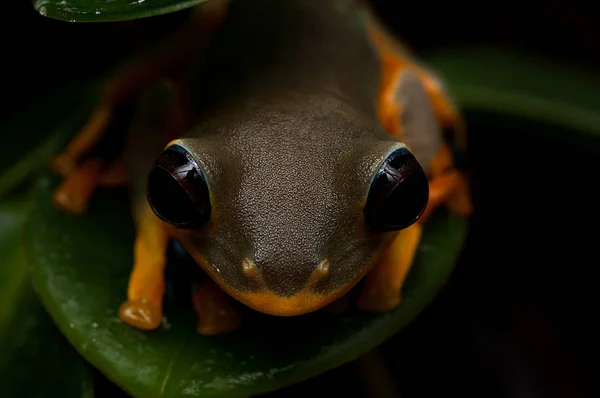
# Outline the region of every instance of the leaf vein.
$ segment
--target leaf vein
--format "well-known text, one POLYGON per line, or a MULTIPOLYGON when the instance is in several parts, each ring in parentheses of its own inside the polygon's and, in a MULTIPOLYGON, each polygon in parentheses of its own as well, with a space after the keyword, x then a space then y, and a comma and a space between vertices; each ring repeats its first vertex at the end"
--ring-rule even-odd
POLYGON ((175 364, 177 358, 183 346, 183 341, 175 351, 174 351, 172 359, 170 361, 165 373, 161 386, 159 394, 160 397, 164 397, 164 393, 166 389, 167 384, 171 376, 173 368, 175 364))

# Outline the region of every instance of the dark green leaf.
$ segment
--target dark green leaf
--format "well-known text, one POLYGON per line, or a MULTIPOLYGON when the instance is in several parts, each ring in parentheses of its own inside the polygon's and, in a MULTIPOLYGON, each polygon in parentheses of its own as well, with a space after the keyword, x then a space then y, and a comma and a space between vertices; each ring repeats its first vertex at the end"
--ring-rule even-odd
POLYGON ((21 231, 27 208, 28 201, 23 198, 0 202, 0 208, 0 280, 0 390, 5 397, 46 397, 50 396, 65 397, 93 397, 92 384, 88 366, 60 333, 44 309, 33 291, 30 281, 30 275, 21 248, 21 231))
POLYGON ((600 133, 600 103, 598 95, 600 87, 600 75, 591 71, 560 64, 553 60, 530 54, 515 53, 508 50, 485 48, 451 49, 423 54, 425 62, 436 69, 461 107, 473 110, 492 111, 501 114, 508 114, 526 119, 557 125, 566 128, 596 134, 600 133))
POLYGON ((209 0, 34 0, 34 6, 39 13, 45 16, 61 20, 72 22, 99 22, 124 21, 170 13, 181 10, 204 3, 209 0))
POLYGON ((269 317, 256 314, 254 322, 246 322, 243 330, 227 336, 206 337, 196 334, 196 316, 188 305, 174 303, 166 313, 170 327, 154 332, 140 331, 120 323, 116 311, 125 298, 126 286, 132 264, 133 231, 127 199, 123 192, 104 190, 99 192, 88 213, 81 218, 62 214, 51 205, 50 194, 55 181, 43 177, 36 190, 35 208, 31 216, 26 242, 29 263, 34 267, 34 282, 47 308, 64 333, 85 358, 123 388, 136 396, 151 397, 243 397, 277 389, 318 374, 355 358, 377 345, 409 323, 435 295, 449 276, 465 238, 467 224, 464 219, 441 213, 427 226, 415 265, 405 286, 403 304, 396 310, 383 315, 371 315, 354 311, 342 316, 324 313, 292 318, 269 317))
POLYGON ((83 123, 88 116, 96 98, 90 88, 86 90, 79 87, 67 87, 52 95, 48 95, 25 109, 1 127, 3 142, 0 152, 0 199, 35 171, 47 165, 51 155, 64 145, 66 138, 72 135, 83 123))

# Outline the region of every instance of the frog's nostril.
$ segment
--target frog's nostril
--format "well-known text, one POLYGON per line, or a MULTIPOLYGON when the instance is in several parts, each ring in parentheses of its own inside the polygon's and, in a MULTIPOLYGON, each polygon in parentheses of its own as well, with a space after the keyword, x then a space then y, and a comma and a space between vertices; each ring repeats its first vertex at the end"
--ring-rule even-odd
POLYGON ((244 258, 241 265, 243 273, 253 285, 260 290, 267 290, 272 292, 281 297, 289 297, 294 295, 301 291, 312 291, 320 281, 324 279, 329 273, 330 262, 325 258, 315 266, 313 262, 311 266, 300 266, 301 262, 295 263, 265 263, 257 265, 255 261, 249 258, 244 258))
POLYGON ((249 258, 245 258, 242 263, 242 268, 245 275, 251 278, 255 279, 260 277, 260 273, 254 261, 249 258))
POLYGON ((250 258, 245 258, 241 264, 243 273, 254 288, 243 290, 229 289, 231 295, 241 302, 250 307, 261 312, 278 316, 291 316, 300 315, 315 311, 334 301, 339 295, 344 293, 343 289, 330 294, 326 292, 320 292, 314 287, 329 274, 330 265, 328 260, 324 259, 315 266, 313 261, 310 269, 301 267, 289 268, 278 274, 277 270, 282 271, 282 267, 274 264, 258 264, 250 258))

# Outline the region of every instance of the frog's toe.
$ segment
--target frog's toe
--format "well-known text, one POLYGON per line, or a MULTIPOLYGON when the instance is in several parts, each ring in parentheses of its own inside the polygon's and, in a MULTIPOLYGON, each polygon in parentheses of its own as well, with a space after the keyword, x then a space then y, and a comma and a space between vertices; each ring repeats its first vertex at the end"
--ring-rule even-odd
POLYGON ((103 162, 99 159, 90 159, 72 173, 57 187, 53 193, 53 202, 57 207, 66 212, 74 214, 81 214, 85 212, 92 195, 98 185, 100 173, 103 167, 103 162))
POLYGON ((144 299, 139 299, 137 300, 129 300, 122 304, 119 310, 119 316, 122 321, 129 325, 142 330, 152 330, 157 328, 160 326, 162 319, 162 309, 160 304, 144 299))
POLYGON ((233 308, 229 302, 229 298, 212 280, 206 282, 198 288, 197 288, 192 297, 194 307, 198 315, 199 319, 197 330, 200 335, 217 335, 231 332, 237 330, 241 325, 241 318, 237 311, 233 308))
POLYGON ((357 306, 363 311, 378 312, 387 312, 397 307, 401 301, 401 294, 392 287, 389 289, 379 291, 367 290, 363 291, 357 302, 357 306))

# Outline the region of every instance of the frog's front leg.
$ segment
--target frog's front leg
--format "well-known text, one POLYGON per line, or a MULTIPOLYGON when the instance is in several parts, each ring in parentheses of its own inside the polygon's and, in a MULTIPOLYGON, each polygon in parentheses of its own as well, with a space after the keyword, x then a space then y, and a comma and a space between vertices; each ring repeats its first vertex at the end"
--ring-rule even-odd
POLYGON ((148 330, 156 329, 161 323, 162 317, 162 302, 165 289, 164 270, 166 263, 166 252, 169 239, 167 228, 162 221, 157 218, 147 203, 137 221, 136 235, 134 247, 134 266, 131 274, 127 291, 127 301, 120 306, 119 317, 126 323, 139 329, 148 330))
POLYGON ((431 168, 433 176, 429 183, 429 198, 427 207, 417 222, 406 229, 401 231, 386 252, 381 262, 368 274, 358 302, 359 308, 369 311, 388 311, 399 305, 401 300, 401 290, 412 264, 422 236, 422 225, 434 211, 442 205, 446 205, 450 211, 466 216, 470 215, 473 210, 468 191, 466 179, 462 174, 452 168, 450 150, 444 145, 433 161, 431 168))
POLYGON ((401 300, 401 290, 412 264, 422 236, 422 225, 434 211, 442 205, 446 205, 452 211, 462 215, 467 216, 473 213, 465 177, 460 173, 450 167, 451 158, 450 149, 444 145, 433 161, 431 169, 434 177, 429 181, 429 199, 427 207, 417 222, 411 226, 399 232, 396 238, 387 250, 383 258, 366 277, 365 283, 358 301, 359 308, 369 311, 388 311, 399 305, 401 300))
POLYGON ((381 260, 368 275, 365 282, 357 303, 359 308, 366 311, 372 311, 383 312, 391 310, 400 304, 401 298, 401 289, 408 274, 421 238, 422 232, 422 225, 417 223, 399 232, 397 236, 385 253, 381 260))

